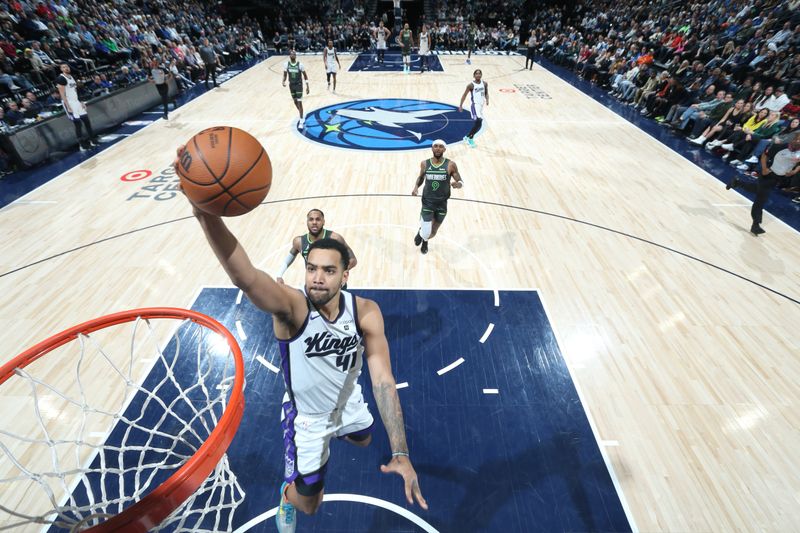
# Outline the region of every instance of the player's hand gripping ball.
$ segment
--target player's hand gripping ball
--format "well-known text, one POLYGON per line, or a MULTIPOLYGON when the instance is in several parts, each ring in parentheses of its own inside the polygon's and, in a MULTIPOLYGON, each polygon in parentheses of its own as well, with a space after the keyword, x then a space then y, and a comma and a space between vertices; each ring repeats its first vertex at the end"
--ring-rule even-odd
POLYGON ((239 216, 252 210, 262 202, 270 190, 272 178, 272 166, 267 152, 255 137, 238 128, 222 126, 203 130, 190 139, 180 153, 175 167, 180 180, 181 188, 194 206, 209 214, 223 216, 239 216))

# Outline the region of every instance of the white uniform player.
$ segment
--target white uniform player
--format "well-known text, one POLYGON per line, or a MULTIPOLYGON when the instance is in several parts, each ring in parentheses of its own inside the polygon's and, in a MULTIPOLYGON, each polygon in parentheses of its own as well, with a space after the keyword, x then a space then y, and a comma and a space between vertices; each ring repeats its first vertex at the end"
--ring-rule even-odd
POLYGON ((338 72, 336 58, 337 60, 335 47, 326 47, 324 52, 325 58, 326 73, 334 74, 338 72))
POLYGON ((473 81, 471 95, 472 98, 471 109, 472 120, 483 119, 483 111, 485 99, 485 93, 486 89, 484 81, 473 81))
POLYGON ((467 95, 471 95, 471 107, 470 105, 471 118, 475 121, 473 126, 469 133, 464 137, 464 141, 468 143, 473 149, 476 145, 474 140, 474 136, 481 128, 484 116, 484 107, 489 105, 488 83, 482 80, 482 70, 476 69, 473 74, 474 78, 467 86, 462 96, 458 110, 460 113, 467 95))
POLYGON ((65 63, 60 66, 61 73, 56 80, 56 85, 59 91, 63 106, 68 118, 73 122, 78 140, 79 146, 82 151, 98 145, 95 139, 89 119, 86 104, 80 101, 77 90, 77 84, 75 80, 71 75, 71 71, 69 65, 65 63), (87 138, 83 139, 82 128, 85 125, 87 132, 87 138))
POLYGON ((81 116, 86 115, 87 111, 85 104, 79 100, 79 97, 77 91, 77 84, 73 77, 69 74, 62 73, 61 76, 66 85, 63 85, 65 92, 65 97, 62 102, 62 106, 63 106, 67 115, 70 120, 79 120, 81 116))
POLYGON ((313 515, 322 503, 325 485, 324 477, 329 455, 328 445, 333 436, 362 447, 370 444, 373 419, 365 404, 357 381, 362 367, 362 357, 368 363, 373 395, 386 431, 392 459, 380 469, 383 473, 394 473, 402 477, 407 501, 411 504, 415 500, 427 510, 409 454, 404 423, 380 307, 372 300, 356 297, 340 289, 349 279, 349 252, 347 246, 338 240, 327 238, 315 240, 309 248, 303 292, 278 283, 253 265, 242 245, 226 226, 223 218, 194 209, 194 213, 212 249, 232 280, 258 308, 272 314, 272 327, 281 352, 281 367, 286 389, 282 420, 286 477, 281 485, 279 506, 275 518, 278 531, 288 533, 296 531, 297 510, 313 515))
POLYGON ((338 69, 341 66, 335 49, 333 45, 333 41, 329 40, 326 47, 323 51, 323 58, 325 66, 328 89, 331 90, 331 77, 333 77, 333 93, 336 89, 336 81, 338 69))
POLYGON ((385 52, 387 48, 387 42, 390 36, 390 32, 383 24, 383 22, 380 22, 379 27, 375 31, 376 44, 377 52, 377 60, 383 64, 384 61, 385 52))
POLYGON ((287 391, 283 399, 282 419, 285 449, 285 479, 290 482, 301 476, 305 485, 312 485, 324 477, 324 469, 329 456, 329 442, 332 437, 355 437, 369 435, 374 421, 364 401, 358 378, 361 372, 363 348, 355 298, 350 292, 340 291, 340 315, 331 323, 311 306, 304 327, 290 340, 278 340, 284 377, 287 391))
POLYGON ((420 73, 423 73, 429 66, 429 57, 431 56, 430 41, 430 33, 429 33, 426 25, 423 25, 419 38, 419 53, 421 66, 420 73))

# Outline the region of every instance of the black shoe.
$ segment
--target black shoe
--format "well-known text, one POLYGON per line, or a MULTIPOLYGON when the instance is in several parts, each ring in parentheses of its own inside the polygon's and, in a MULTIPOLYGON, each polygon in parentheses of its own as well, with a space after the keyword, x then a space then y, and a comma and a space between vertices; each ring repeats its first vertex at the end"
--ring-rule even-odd
POLYGON ((89 145, 92 147, 97 147, 99 146, 99 142, 96 140, 93 139, 89 141, 89 145))
POLYGON ((738 177, 734 177, 726 186, 726 190, 730 190, 731 188, 735 188, 739 185, 740 179, 739 181, 738 177))
POLYGON ((163 114, 163 118, 166 120, 168 120, 169 119, 168 114, 164 113, 166 114, 163 114))
POLYGON ((418 232, 414 238, 414 242, 415 246, 420 246, 421 242, 422 244, 422 239, 420 235, 419 230, 418 232))
POLYGON ((428 252, 428 241, 423 241, 421 247, 421 253, 423 254, 427 254, 428 252))
POLYGON ((754 223, 749 231, 755 235, 765 234, 765 229, 761 228, 759 224, 754 223))

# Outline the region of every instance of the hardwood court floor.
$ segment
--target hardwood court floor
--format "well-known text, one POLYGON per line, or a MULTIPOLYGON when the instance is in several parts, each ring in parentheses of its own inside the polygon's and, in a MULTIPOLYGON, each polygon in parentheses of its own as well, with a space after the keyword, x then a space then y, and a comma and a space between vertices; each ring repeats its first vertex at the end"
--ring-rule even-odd
MULTIPOLYGON (((325 210, 327 226, 343 234, 359 256, 350 281, 352 287, 471 288, 538 288, 562 349, 637 527, 644 531, 793 530, 800 522, 800 364, 797 326, 800 322, 800 235, 768 214, 763 237, 749 235, 749 203, 683 158, 545 70, 521 71, 522 57, 481 57, 464 66, 462 57, 443 57, 444 74, 347 73, 352 58, 344 57, 338 95, 327 93, 321 57, 301 57, 309 71, 312 94, 303 100, 307 110, 342 101, 381 97, 420 98, 457 104, 474 67, 482 69, 492 95, 476 150, 456 143, 446 153, 459 164, 466 186, 453 194, 446 222, 424 257, 413 246, 420 201, 409 194, 425 151, 387 153, 344 151, 310 143, 292 130, 296 113, 280 80, 283 58, 271 58, 127 139, 85 162, 0 211, 0 292, 0 343, 3 362, 45 336, 97 315, 140 306, 188 306, 201 285, 228 285, 185 201, 169 190, 170 176, 157 183, 119 181, 123 173, 146 168, 157 174, 169 165, 176 145, 204 127, 223 124, 244 128, 262 140, 272 159, 275 177, 267 205, 228 223, 256 263, 273 273, 288 249, 291 237, 305 231, 304 215, 312 206, 325 210), (523 93, 498 91, 533 83, 552 98, 528 99, 523 93)), ((285 277, 288 283, 300 284, 303 270, 294 264, 285 277)))

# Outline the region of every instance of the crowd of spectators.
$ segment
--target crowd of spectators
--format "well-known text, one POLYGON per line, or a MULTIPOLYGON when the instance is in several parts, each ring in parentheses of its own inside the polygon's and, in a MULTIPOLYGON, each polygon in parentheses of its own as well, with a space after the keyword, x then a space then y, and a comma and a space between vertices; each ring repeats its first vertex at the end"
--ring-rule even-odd
POLYGON ((62 111, 55 83, 61 63, 68 63, 78 82, 78 90, 82 99, 89 99, 147 80, 152 58, 171 69, 182 90, 205 75, 203 61, 198 51, 202 38, 208 38, 216 53, 220 67, 260 54, 263 43, 260 26, 246 16, 233 23, 225 23, 216 3, 193 0, 145 0, 137 3, 118 0, 0 0, 0 98, 3 102, 0 129, 7 131, 62 111))
MULTIPOLYGON (((797 1, 747 0, 642 3, 631 0, 608 2, 589 0, 571 19, 555 7, 532 15, 529 38, 535 49, 556 63, 573 69, 582 77, 598 85, 645 116, 686 138, 691 143, 721 157, 742 172, 752 174, 759 168, 759 156, 772 145, 787 144, 798 132, 800 105, 800 12, 797 1)), ((793 194, 800 193, 799 177, 780 181, 779 186, 793 194)))
MULTIPOLYGON (((343 11, 340 4, 331 0, 323 1, 296 0, 291 2, 277 2, 270 27, 271 31, 270 45, 281 53, 293 49, 302 52, 321 51, 328 40, 332 40, 336 48, 342 51, 366 51, 375 47, 375 29, 380 21, 393 31, 393 9, 386 8, 370 19, 366 16, 363 3, 357 0, 350 10, 343 11)), ((454 51, 467 49, 469 26, 474 34, 474 49, 479 50, 498 50, 510 52, 517 49, 520 43, 521 15, 521 0, 477 0, 465 3, 452 0, 439 0, 426 16, 433 49, 454 51)), ((413 32, 418 33, 421 28, 415 27, 413 32)))

